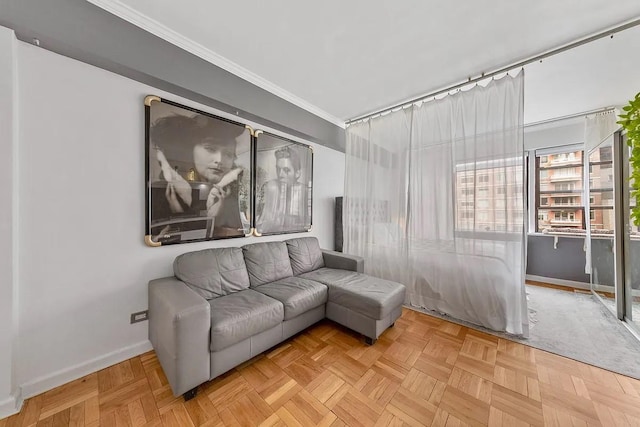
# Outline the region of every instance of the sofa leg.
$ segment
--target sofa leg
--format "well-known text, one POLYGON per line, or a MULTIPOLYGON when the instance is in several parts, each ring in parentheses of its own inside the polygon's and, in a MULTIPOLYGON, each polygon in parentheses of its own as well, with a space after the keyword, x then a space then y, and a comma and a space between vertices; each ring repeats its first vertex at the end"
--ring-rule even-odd
POLYGON ((375 339, 365 336, 365 343, 368 345, 372 345, 378 340, 376 339, 375 339))
POLYGON ((185 402, 190 400, 194 398, 196 396, 198 387, 194 387, 194 388, 184 393, 183 396, 185 402))

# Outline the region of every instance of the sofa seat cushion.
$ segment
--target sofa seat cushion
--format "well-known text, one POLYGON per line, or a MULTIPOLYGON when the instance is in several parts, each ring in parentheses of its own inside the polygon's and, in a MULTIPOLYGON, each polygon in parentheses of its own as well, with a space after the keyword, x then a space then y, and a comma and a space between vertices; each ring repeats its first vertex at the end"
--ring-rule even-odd
POLYGON ((385 318, 396 308, 404 303, 405 295, 405 288, 402 284, 351 271, 327 268, 321 268, 314 271, 300 275, 300 277, 317 281, 328 286, 328 301, 345 307, 370 318, 378 320, 385 318))
POLYGON ((284 315, 284 309, 282 303, 261 293, 248 289, 225 296, 213 299, 209 301, 211 308, 211 351, 218 351, 273 327, 283 321, 284 315))
POLYGON ((281 302, 284 306, 284 320, 288 320, 296 317, 327 302, 327 286, 319 282, 297 277, 290 277, 259 286, 253 289, 256 291, 264 294, 281 302))

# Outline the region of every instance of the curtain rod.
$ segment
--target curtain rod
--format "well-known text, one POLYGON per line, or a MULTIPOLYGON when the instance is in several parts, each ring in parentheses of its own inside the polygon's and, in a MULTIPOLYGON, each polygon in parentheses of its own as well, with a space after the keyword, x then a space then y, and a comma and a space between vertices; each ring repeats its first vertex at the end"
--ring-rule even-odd
POLYGON ((469 85, 521 67, 544 59, 602 38, 613 35, 624 30, 640 25, 640 18, 636 18, 623 24, 561 46, 513 64, 488 73, 482 73, 479 77, 471 78, 463 82, 423 95, 365 114, 356 117, 345 122, 347 126, 355 122, 363 120, 399 108, 405 107, 417 102, 469 85))
POLYGON ((530 123, 524 124, 524 128, 533 127, 556 122, 590 115, 595 114, 613 111, 617 108, 614 106, 610 106, 608 107, 600 108, 586 111, 553 118, 530 123))

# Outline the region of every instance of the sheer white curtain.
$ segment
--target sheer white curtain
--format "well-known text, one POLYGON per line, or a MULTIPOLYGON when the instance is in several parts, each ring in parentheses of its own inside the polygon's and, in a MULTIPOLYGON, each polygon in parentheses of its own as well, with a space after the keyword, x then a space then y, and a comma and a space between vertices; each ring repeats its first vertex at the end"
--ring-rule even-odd
POLYGON ((407 287, 407 303, 449 314, 454 317, 493 329, 526 336, 528 327, 524 281, 525 216, 524 211, 523 76, 521 72, 517 77, 506 77, 442 99, 417 105, 349 126, 347 132, 346 169, 344 209, 344 251, 364 256, 367 273, 405 283, 407 287))
POLYGON ((585 121, 585 154, 587 154, 603 141, 614 133, 621 126, 617 124, 617 119, 618 111, 614 109, 586 116, 585 121))

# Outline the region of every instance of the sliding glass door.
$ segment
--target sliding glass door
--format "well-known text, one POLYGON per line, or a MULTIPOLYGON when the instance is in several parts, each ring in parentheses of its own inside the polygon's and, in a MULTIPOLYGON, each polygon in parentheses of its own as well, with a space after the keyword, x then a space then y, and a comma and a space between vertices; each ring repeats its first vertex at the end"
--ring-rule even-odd
POLYGON ((613 312, 617 314, 616 301, 617 294, 616 287, 616 245, 617 241, 615 220, 616 214, 614 185, 615 181, 614 162, 614 135, 610 135, 595 148, 588 153, 588 182, 586 186, 589 197, 587 205, 589 210, 587 233, 588 245, 590 249, 590 265, 591 289, 613 312))
POLYGON ((637 198, 631 196, 632 185, 635 183, 630 179, 632 167, 630 160, 630 148, 626 143, 626 136, 621 135, 621 152, 623 200, 623 206, 622 211, 623 215, 624 261, 624 269, 625 273, 624 282, 624 319, 632 326, 634 330, 640 334, 640 261, 640 224, 635 224, 631 219, 631 212, 637 205, 637 198))
POLYGON ((606 138, 595 148, 588 152, 588 179, 585 183, 589 197, 587 206, 589 210, 586 249, 589 253, 587 266, 591 279, 591 291, 621 320, 625 320, 630 327, 640 334, 640 261, 640 228, 631 221, 631 212, 638 202, 631 194, 632 182, 629 178, 632 166, 629 159, 630 152, 623 134, 619 131, 606 138))

